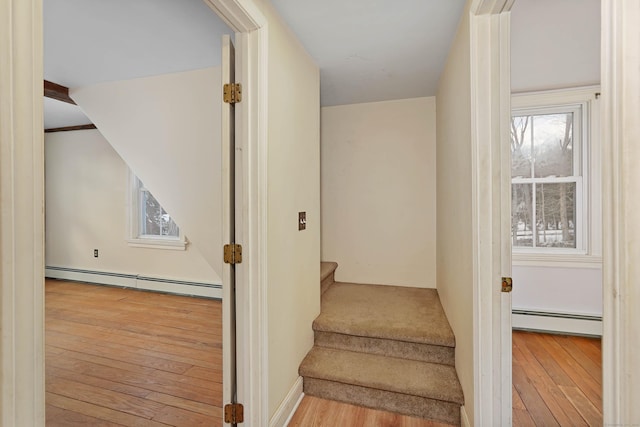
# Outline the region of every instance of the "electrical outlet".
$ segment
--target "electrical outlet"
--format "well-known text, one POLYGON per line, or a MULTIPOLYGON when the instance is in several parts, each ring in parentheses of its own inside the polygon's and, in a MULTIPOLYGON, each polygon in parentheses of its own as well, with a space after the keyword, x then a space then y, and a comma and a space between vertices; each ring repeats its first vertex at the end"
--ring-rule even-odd
POLYGON ((98 258, 99 254, 99 253, 98 249, 94 249, 94 257, 97 258, 98 258))
POLYGON ((298 221, 298 229, 301 230, 305 230, 306 228, 306 212, 299 212, 298 221))

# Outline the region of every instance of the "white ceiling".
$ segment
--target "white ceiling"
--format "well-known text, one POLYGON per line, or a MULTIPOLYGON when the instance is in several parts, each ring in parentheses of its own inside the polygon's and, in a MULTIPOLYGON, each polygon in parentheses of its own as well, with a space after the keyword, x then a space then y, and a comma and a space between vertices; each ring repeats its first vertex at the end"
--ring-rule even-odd
MULTIPOLYGON (((272 0, 273 4, 321 69, 321 103, 325 106, 435 95, 438 82, 466 0, 272 0)), ((209 67, 219 64, 221 35, 232 31, 200 0, 45 0, 44 5, 45 79, 71 88, 98 83, 209 67)), ((599 0, 516 0, 512 14, 512 83, 515 91, 599 83, 599 0)), ((48 127, 59 127, 68 118, 69 125, 89 123, 79 118, 80 108, 55 102, 46 102, 45 122, 48 127)))
MULTIPOLYGON (((433 95, 459 20, 465 0, 326 0, 322 1, 298 0, 273 0, 274 5, 321 68, 321 98, 323 106, 416 97, 433 95)), ((44 5, 45 79, 71 88, 99 83, 215 66, 219 64, 220 35, 232 31, 200 0, 45 0, 44 5)), ((49 123, 55 103, 46 103, 45 120, 49 123)))
POLYGON ((418 97, 435 95, 438 82, 466 0, 324 0, 320 1, 300 0, 272 0, 273 4, 320 67, 321 73, 321 104, 325 106, 418 97))
POLYGON ((44 5, 44 79, 69 87, 84 86, 106 81, 114 81, 203 68, 220 65, 220 35, 233 33, 202 0, 45 0, 44 5))

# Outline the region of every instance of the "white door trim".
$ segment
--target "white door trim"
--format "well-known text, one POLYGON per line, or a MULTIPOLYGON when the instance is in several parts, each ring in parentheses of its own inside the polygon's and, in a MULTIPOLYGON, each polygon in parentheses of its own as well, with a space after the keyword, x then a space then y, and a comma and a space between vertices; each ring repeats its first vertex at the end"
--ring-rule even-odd
POLYGON ((602 0, 602 47, 601 52, 603 191, 603 418, 605 425, 636 425, 640 423, 640 408, 637 403, 640 396, 640 354, 636 349, 640 336, 640 267, 638 263, 640 256, 640 226, 638 220, 640 185, 640 170, 637 165, 640 155, 640 74, 640 32, 637 25, 640 20, 640 3, 636 1, 602 0))
POLYGON ((473 191, 472 198, 473 212, 474 342, 474 424, 478 426, 511 425, 512 412, 511 373, 511 294, 501 293, 501 276, 511 276, 510 207, 510 153, 509 136, 511 109, 510 104, 510 10, 513 0, 477 0, 472 2, 470 10, 470 46, 472 164, 473 191))
POLYGON ((251 0, 204 0, 235 31, 236 65, 236 81, 242 84, 243 92, 242 102, 236 104, 236 201, 241 203, 241 212, 236 208, 236 229, 236 243, 243 245, 243 262, 236 266, 236 335, 237 401, 244 405, 244 424, 259 426, 268 423, 268 410, 266 402, 268 387, 267 343, 266 250, 267 138, 267 31, 266 19, 251 0))
MULTIPOLYGON (((45 421, 44 382, 44 180, 42 102, 43 92, 42 0, 3 0, 0 4, 0 164, 0 244, 1 276, 0 293, 2 312, 2 349, 0 359, 2 366, 0 406, 2 425, 43 426, 45 421)), ((266 197, 267 37, 266 20, 251 0, 206 0, 235 31, 239 59, 238 80, 243 83, 243 102, 237 112, 242 124, 237 135, 242 157, 242 233, 239 242, 243 244, 245 258, 238 276, 238 349, 238 397, 245 405, 245 425, 265 425, 268 419, 265 398, 267 394, 266 332, 266 222, 266 197)))
POLYGON ((44 385, 44 147, 42 110, 43 98, 42 21, 42 0, 2 0, 0 4, 0 254, 0 290, 1 330, 0 357, 1 369, 0 424, 4 426, 42 426, 45 420, 44 385))

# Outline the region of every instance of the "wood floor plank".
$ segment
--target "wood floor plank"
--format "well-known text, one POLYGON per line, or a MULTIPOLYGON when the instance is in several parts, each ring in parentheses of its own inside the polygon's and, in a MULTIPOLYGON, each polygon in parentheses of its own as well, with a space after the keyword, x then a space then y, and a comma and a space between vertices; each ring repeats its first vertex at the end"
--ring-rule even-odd
POLYGON ((166 405, 183 409, 193 412, 212 417, 222 417, 222 408, 218 406, 210 405, 165 394, 156 392, 151 392, 146 397, 146 399, 165 404, 166 405))
POLYGON ((117 348, 87 339, 79 339, 70 335, 58 333, 50 330, 47 334, 47 345, 49 349, 54 348, 58 354, 70 350, 78 352, 83 352, 88 355, 104 357, 112 360, 131 363, 137 365, 180 374, 184 374, 195 366, 193 365, 174 361, 137 353, 126 349, 121 346, 117 348))
POLYGON ((166 427, 167 423, 162 423, 135 416, 122 412, 90 403, 47 392, 45 398, 48 405, 107 421, 128 427, 166 427))
POLYGON ((304 396, 290 422, 288 427, 329 427, 338 426, 361 427, 449 427, 449 425, 422 419, 358 406, 309 396, 304 396))
POLYGON ((518 364, 513 364, 513 385, 520 395, 523 402, 536 425, 541 426, 558 426, 560 425, 555 418, 536 389, 532 380, 527 376, 522 367, 518 364))
POLYGON ((546 426, 548 421, 540 419, 540 412, 548 411, 561 420, 560 425, 602 425, 602 402, 592 390, 593 387, 601 387, 601 375, 589 375, 586 369, 601 369, 601 355, 598 344, 600 339, 570 336, 564 336, 518 331, 513 331, 513 369, 514 375, 513 426, 546 426), (535 399, 530 403, 519 391, 516 383, 523 381, 523 377, 532 385, 547 407, 542 409, 539 401, 535 399), (580 383, 592 392, 592 399, 588 398, 580 387, 580 383), (558 416, 558 406, 563 410, 565 417, 558 416), (587 378, 582 380, 581 375, 587 378), (520 400, 524 406, 523 410, 520 400), (553 401, 548 400, 552 397, 553 401))
MULTIPOLYGON (((56 334, 60 334, 68 336, 79 342, 89 345, 97 344, 100 346, 107 347, 111 350, 116 351, 129 352, 138 355, 167 361, 167 363, 179 363, 190 366, 200 366, 205 368, 214 369, 221 367, 222 357, 218 350, 213 351, 214 356, 209 360, 194 359, 189 357, 181 356, 166 352, 148 349, 143 346, 141 347, 139 341, 132 343, 127 339, 123 339, 119 340, 110 335, 105 337, 76 335, 71 332, 61 332, 55 331, 51 328, 46 331, 47 338, 52 336, 55 341, 56 334)), ((64 351, 64 349, 54 350, 53 345, 48 345, 48 351, 64 351)), ((174 372, 176 370, 165 367, 157 368, 159 369, 174 372)))
POLYGON ((576 408, 582 416, 588 422, 590 426, 602 425, 602 414, 600 410, 594 406, 591 402, 578 387, 560 387, 570 401, 572 401, 576 408))
POLYGON ((54 426, 177 426, 222 426, 222 400, 221 305, 219 301, 145 292, 134 290, 47 280, 45 289, 46 389, 47 426, 54 426))
POLYGON ((585 354, 589 356, 594 363, 602 370, 602 355, 601 348, 595 343, 598 342, 598 344, 600 340, 592 338, 582 337, 573 337, 573 340, 577 346, 579 346, 585 354))
POLYGON ((530 350, 528 345, 526 343, 518 347, 514 347, 513 353, 514 359, 519 361, 521 366, 526 366, 526 376, 531 379, 535 388, 558 423, 563 426, 568 425, 582 426, 587 427, 587 425, 571 403, 551 378, 535 357, 530 350))
POLYGON ((45 387, 47 392, 77 400, 94 404, 136 416, 149 419, 153 418, 155 414, 164 409, 165 405, 145 399, 82 383, 80 382, 58 378, 54 381, 50 381, 45 387))
POLYGON ((542 366, 544 367, 548 374, 557 385, 573 386, 575 384, 562 368, 557 360, 542 346, 537 341, 537 334, 529 332, 513 332, 513 340, 514 346, 523 347, 528 347, 542 366), (532 341, 532 345, 527 346, 525 342, 528 340, 532 341))
POLYGON ((45 422, 47 427, 84 427, 88 426, 97 427, 121 427, 124 425, 88 416, 80 413, 59 408, 51 405, 46 405, 46 417, 45 422))
POLYGON ((576 385, 580 388, 587 398, 595 405, 601 405, 602 399, 602 392, 601 385, 595 380, 592 377, 565 349, 554 340, 546 340, 536 337, 537 341, 547 348, 551 352, 555 354, 558 360, 562 362, 562 368, 576 385))
POLYGON ((204 415, 194 412, 173 407, 166 407, 154 416, 154 420, 173 426, 198 427, 196 426, 209 427, 222 427, 222 418, 211 415, 204 415))
POLYGON ((47 383, 56 383, 60 379, 76 381, 101 388, 141 398, 146 398, 152 391, 142 388, 136 387, 105 379, 85 375, 78 372, 61 369, 49 363, 46 368, 46 377, 47 383))
POLYGON ((577 345, 576 341, 570 337, 566 336, 554 336, 555 341, 567 351, 573 359, 575 359, 582 368, 598 383, 602 383, 602 367, 584 352, 581 346, 577 345))

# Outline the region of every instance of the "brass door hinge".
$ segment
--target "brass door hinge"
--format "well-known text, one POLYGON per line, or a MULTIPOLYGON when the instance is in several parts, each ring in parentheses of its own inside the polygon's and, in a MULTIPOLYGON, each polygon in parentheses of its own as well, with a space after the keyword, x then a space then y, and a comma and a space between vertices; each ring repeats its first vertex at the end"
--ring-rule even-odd
POLYGON ((510 277, 502 277, 502 292, 503 292, 507 293, 512 292, 512 278, 510 277))
POLYGON ((230 264, 238 264, 242 262, 242 246, 239 244, 225 244, 224 247, 224 262, 230 264))
POLYGON ((233 403, 225 405, 224 410, 224 419, 225 423, 236 424, 244 422, 243 409, 243 405, 238 403, 233 403))
POLYGON ((242 98, 242 89, 240 83, 231 83, 229 84, 224 84, 223 91, 223 99, 225 103, 235 104, 236 103, 241 102, 242 98))

